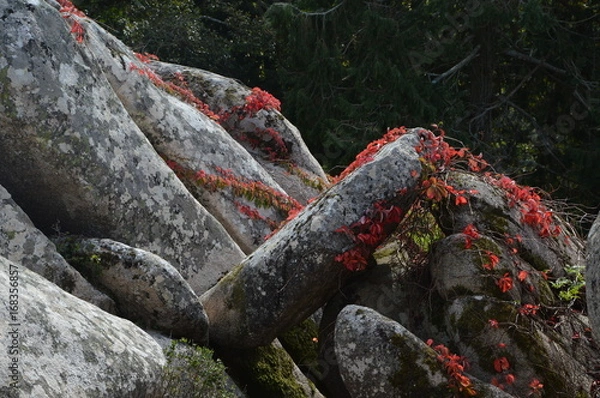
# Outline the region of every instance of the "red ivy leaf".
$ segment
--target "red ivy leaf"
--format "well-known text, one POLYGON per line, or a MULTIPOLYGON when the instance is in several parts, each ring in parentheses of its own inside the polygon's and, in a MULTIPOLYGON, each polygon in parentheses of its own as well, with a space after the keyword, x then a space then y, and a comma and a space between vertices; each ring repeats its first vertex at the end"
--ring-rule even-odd
POLYGON ((499 279, 496 283, 499 287, 502 292, 503 293, 504 293, 513 288, 513 280, 509 273, 505 273, 502 278, 499 279))
POLYGON ((528 277, 529 273, 527 271, 523 270, 521 270, 518 274, 517 279, 522 282, 528 277))
POLYGON ((510 366, 508 359, 505 357, 501 357, 496 359, 495 359, 493 364, 496 371, 496 372, 501 373, 505 370, 509 370, 510 366))
POLYGON ((455 205, 457 206, 464 205, 468 204, 468 201, 466 197, 459 195, 458 194, 455 198, 455 205))

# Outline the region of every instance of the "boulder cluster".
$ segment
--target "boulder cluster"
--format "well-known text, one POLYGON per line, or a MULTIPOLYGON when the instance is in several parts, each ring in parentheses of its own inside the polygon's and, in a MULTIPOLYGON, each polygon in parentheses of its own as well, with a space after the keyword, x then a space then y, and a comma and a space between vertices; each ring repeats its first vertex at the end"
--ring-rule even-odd
POLYGON ((0 342, 3 352, 0 395, 10 397, 355 397, 596 397, 600 389, 600 217, 585 241, 536 192, 502 176, 482 172, 484 161, 444 145, 442 134, 420 128, 396 129, 371 146, 341 178, 329 178, 307 148, 298 131, 280 112, 278 101, 264 91, 200 69, 160 62, 148 54, 137 54, 65 0, 0 0, 0 296, 0 342), (470 167, 455 167, 452 159, 464 160, 470 167))

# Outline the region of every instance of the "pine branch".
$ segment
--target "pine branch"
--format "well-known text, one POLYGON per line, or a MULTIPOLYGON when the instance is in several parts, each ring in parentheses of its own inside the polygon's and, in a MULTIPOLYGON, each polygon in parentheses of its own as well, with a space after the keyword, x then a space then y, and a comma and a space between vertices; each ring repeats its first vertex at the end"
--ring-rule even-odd
POLYGON ((445 72, 439 75, 434 79, 432 80, 432 84, 436 84, 443 80, 447 77, 455 73, 460 69, 469 63, 472 59, 476 57, 478 52, 480 48, 480 45, 477 45, 469 55, 457 64, 445 72))
POLYGON ((526 54, 521 53, 514 50, 508 50, 503 53, 509 56, 529 62, 559 74, 566 75, 567 71, 563 69, 554 66, 542 60, 537 59, 526 54))
POLYGON ((305 16, 324 16, 332 12, 333 12, 345 4, 345 0, 325 11, 319 12, 310 12, 302 11, 301 9, 294 5, 289 3, 281 2, 273 3, 273 5, 271 6, 280 7, 290 7, 292 8, 299 13, 305 16))

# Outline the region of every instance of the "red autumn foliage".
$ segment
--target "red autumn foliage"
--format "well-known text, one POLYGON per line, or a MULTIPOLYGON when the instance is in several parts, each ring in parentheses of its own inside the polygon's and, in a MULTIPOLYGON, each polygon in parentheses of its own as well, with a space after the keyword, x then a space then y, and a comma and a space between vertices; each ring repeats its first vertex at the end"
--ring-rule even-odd
POLYGON ((473 239, 479 239, 480 237, 480 235, 478 231, 474 225, 473 224, 469 224, 463 229, 462 233, 473 239))
POLYGON ((540 309, 540 305, 528 304, 523 304, 519 309, 519 313, 522 315, 536 315, 538 310, 540 309))
POLYGON ((490 251, 485 251, 486 256, 487 255, 489 262, 483 264, 483 268, 487 269, 488 270, 493 270, 496 266, 499 263, 500 259, 497 255, 490 251))
POLYGON ((403 212, 398 206, 386 204, 382 201, 374 204, 373 208, 369 209, 358 221, 349 226, 343 226, 337 229, 336 232, 342 232, 349 236, 354 242, 354 247, 336 256, 335 261, 341 263, 348 269, 352 271, 357 271, 364 270, 367 265, 367 260, 376 247, 380 245, 385 239, 395 228, 401 220, 403 212))
POLYGON ((529 272, 524 270, 520 270, 517 276, 517 279, 521 282, 522 282, 529 276, 529 272))
POLYGON ((529 382, 530 391, 529 396, 541 396, 542 391, 544 386, 538 379, 534 378, 529 382))
POLYGON ((449 193, 448 186, 445 182, 437 178, 432 176, 421 183, 422 189, 423 187, 426 198, 435 202, 439 202, 448 197, 449 193))
POLYGON ((242 108, 242 113, 249 115, 255 115, 258 111, 263 110, 271 110, 271 109, 279 111, 281 110, 281 102, 269 93, 257 87, 253 87, 249 95, 245 99, 245 104, 242 108))
POLYGON ((248 218, 262 221, 268 225, 271 230, 278 228, 278 223, 266 217, 262 216, 258 210, 247 205, 245 205, 235 200, 234 203, 240 212, 248 217, 248 218))
POLYGON ((496 281, 496 283, 500 289, 502 293, 504 293, 512 289, 513 287, 513 280, 509 273, 505 273, 501 278, 496 281))
POLYGON ((555 237, 561 234, 561 228, 554 221, 554 217, 553 212, 544 205, 540 196, 533 188, 519 185, 513 180, 506 176, 496 176, 486 173, 487 180, 492 184, 503 189, 509 202, 509 206, 513 207, 517 206, 521 215, 521 221, 525 224, 535 228, 541 237, 555 237))
POLYGON ((509 374, 505 375, 505 382, 509 385, 513 384, 515 381, 515 376, 512 374, 509 374))
POLYGON ((472 246, 472 241, 480 238, 480 235, 476 228, 476 227, 471 224, 469 224, 463 229, 462 233, 466 235, 465 244, 465 249, 470 249, 472 246))
POLYGON ((449 378, 450 378, 448 386, 450 389, 464 396, 476 396, 477 393, 469 377, 464 374, 465 369, 468 367, 468 363, 465 357, 451 353, 449 349, 442 344, 434 345, 432 339, 427 339, 427 345, 433 348, 437 353, 437 359, 443 366, 449 378))
POLYGON ((505 357, 499 357, 501 358, 496 358, 493 363, 495 371, 499 373, 501 373, 506 370, 510 369, 510 364, 507 358, 505 357))
MULTIPOLYGON (((195 96, 192 91, 188 89, 184 81, 177 79, 174 81, 166 82, 147 66, 139 67, 132 63, 129 66, 130 70, 135 72, 147 78, 156 86, 178 97, 183 101, 194 106, 198 110, 213 120, 219 121, 219 116, 212 111, 207 104, 202 101, 195 96)), ((146 53, 142 55, 136 53, 136 57, 143 63, 147 63, 153 60, 159 60, 156 56, 146 53)))
POLYGON ((59 11, 62 17, 71 21, 71 26, 70 33, 72 33, 78 43, 83 43, 85 36, 85 31, 80 23, 74 17, 82 18, 86 18, 85 14, 74 6, 71 1, 67 0, 58 0, 58 2, 61 7, 59 11))
POLYGON ((364 164, 370 162, 383 146, 387 144, 395 141, 407 132, 405 127, 400 127, 389 130, 382 138, 372 142, 361 152, 357 155, 355 159, 339 176, 334 179, 334 183, 340 181, 352 172, 364 164))
POLYGON ((229 188, 233 194, 238 197, 242 197, 253 202, 260 207, 272 207, 280 210, 287 214, 295 210, 299 210, 304 207, 294 199, 270 187, 259 181, 250 181, 244 178, 236 176, 232 171, 214 167, 218 174, 207 173, 203 170, 195 171, 186 168, 171 159, 166 162, 172 170, 173 169, 177 175, 184 179, 194 181, 198 183, 208 190, 213 192, 220 189, 229 188))

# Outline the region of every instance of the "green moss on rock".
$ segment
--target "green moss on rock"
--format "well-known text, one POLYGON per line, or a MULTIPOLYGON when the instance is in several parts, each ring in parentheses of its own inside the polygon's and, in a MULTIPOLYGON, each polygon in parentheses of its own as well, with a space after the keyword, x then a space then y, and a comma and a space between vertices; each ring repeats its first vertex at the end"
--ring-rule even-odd
POLYGON ((218 282, 223 285, 229 285, 230 293, 226 301, 227 307, 231 309, 236 309, 243 308, 245 303, 246 295, 244 284, 242 280, 239 276, 243 268, 243 264, 239 264, 235 267, 226 275, 218 282))
POLYGON ((243 376, 249 396, 258 397, 281 398, 305 398, 307 396, 303 389, 296 380, 293 374, 294 363, 286 351, 273 345, 263 346, 248 350, 241 354, 240 369, 238 369, 243 376))
POLYGON ((432 352, 428 354, 426 350, 419 351, 415 349, 411 349, 406 337, 396 333, 391 339, 391 343, 401 351, 401 356, 399 359, 399 369, 390 377, 389 381, 395 389, 394 393, 399 397, 415 397, 420 396, 434 398, 444 398, 448 396, 448 388, 445 386, 438 386, 432 385, 431 375, 441 372, 440 365, 436 359, 436 355, 432 352))
POLYGON ((300 368, 304 370, 316 366, 318 359, 318 343, 316 339, 318 336, 318 326, 310 317, 296 326, 281 334, 278 338, 283 346, 300 368))

